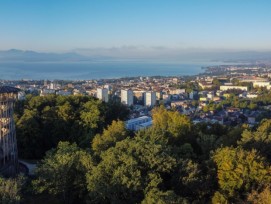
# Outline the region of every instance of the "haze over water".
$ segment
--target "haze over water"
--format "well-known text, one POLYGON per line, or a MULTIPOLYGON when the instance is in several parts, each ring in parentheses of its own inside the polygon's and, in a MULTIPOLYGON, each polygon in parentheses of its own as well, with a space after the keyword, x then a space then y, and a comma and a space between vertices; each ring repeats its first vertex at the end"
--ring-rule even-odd
POLYGON ((219 64, 221 63, 216 62, 179 63, 175 62, 171 63, 167 62, 162 63, 142 62, 77 62, 61 63, 51 62, 53 63, 45 62, 42 63, 40 62, 35 63, 31 62, 19 62, 13 63, 8 62, 4 63, 0 63, 0 79, 10 80, 13 79, 36 79, 34 80, 43 79, 55 80, 53 79, 73 80, 102 79, 111 78, 130 77, 141 76, 174 76, 193 75, 201 73, 204 71, 201 67, 205 66, 219 64))

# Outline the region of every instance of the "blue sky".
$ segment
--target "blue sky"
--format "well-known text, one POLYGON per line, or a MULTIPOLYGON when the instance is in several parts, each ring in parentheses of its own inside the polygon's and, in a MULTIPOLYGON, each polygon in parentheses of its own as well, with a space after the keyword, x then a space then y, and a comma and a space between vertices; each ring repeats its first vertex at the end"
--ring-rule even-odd
POLYGON ((179 49, 200 49, 261 50, 271 50, 271 1, 266 0, 145 0, 0 0, 0 50, 15 48, 29 50, 58 52, 74 50, 102 50, 114 47, 119 49, 130 50, 137 48, 144 50, 179 49))

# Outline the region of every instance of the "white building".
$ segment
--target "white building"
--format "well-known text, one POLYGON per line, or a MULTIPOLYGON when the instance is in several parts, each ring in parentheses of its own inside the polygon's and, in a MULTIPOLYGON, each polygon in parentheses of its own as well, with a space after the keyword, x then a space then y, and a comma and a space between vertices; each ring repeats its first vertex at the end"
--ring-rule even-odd
POLYGON ((163 96, 162 92, 156 92, 156 100, 161 100, 162 98, 162 94, 163 96))
POLYGON ((40 93, 40 96, 45 96, 50 94, 54 94, 57 92, 53 89, 42 89, 40 93))
POLYGON ((97 98, 105 102, 108 102, 108 89, 104 88, 97 88, 97 98))
POLYGON ((236 89, 237 90, 247 91, 248 89, 248 87, 244 86, 235 86, 231 85, 227 86, 228 85, 222 85, 224 86, 220 86, 220 90, 223 91, 236 89))
POLYGON ((169 90, 170 92, 168 93, 173 94, 181 94, 185 93, 185 89, 171 89, 169 90))
POLYGON ((152 125, 152 118, 147 116, 142 116, 142 117, 131 119, 127 121, 126 122, 126 128, 130 130, 134 130, 138 131, 137 130, 149 127, 152 125))
POLYGON ((112 89, 112 86, 107 84, 108 85, 104 85, 104 88, 108 89, 108 91, 112 91, 113 87, 112 89))
POLYGON ((133 105, 133 91, 130 89, 126 90, 121 90, 121 102, 126 105, 130 106, 133 105))
POLYGON ((156 103, 156 92, 150 91, 145 93, 144 104, 146 106, 154 106, 156 103))
POLYGON ((256 93, 249 93, 245 96, 248 98, 252 99, 253 98, 257 98, 258 96, 258 94, 256 93))
POLYGON ((257 87, 267 87, 265 88, 270 89, 271 87, 270 82, 266 81, 267 82, 253 82, 253 86, 254 88, 257 87))
POLYGON ((71 91, 62 90, 58 90, 57 92, 56 90, 56 95, 68 96, 73 94, 72 93, 71 91))
POLYGON ((210 92, 208 93, 207 94, 207 98, 211 100, 213 100, 214 96, 214 92, 210 92))
POLYGON ((51 82, 49 86, 49 89, 57 89, 59 87, 57 83, 55 82, 51 82))

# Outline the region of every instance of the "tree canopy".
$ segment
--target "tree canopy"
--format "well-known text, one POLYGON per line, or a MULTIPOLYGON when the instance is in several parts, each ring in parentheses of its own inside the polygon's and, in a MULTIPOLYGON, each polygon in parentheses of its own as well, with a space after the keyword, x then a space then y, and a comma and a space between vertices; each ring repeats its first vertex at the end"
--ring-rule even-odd
POLYGON ((40 159, 44 156, 46 151, 56 147, 59 141, 64 141, 75 142, 81 147, 88 147, 93 137, 97 134, 102 132, 104 128, 111 124, 113 120, 125 120, 128 116, 129 112, 127 108, 120 103, 115 102, 109 103, 104 103, 92 97, 86 96, 63 96, 49 95, 44 97, 36 96, 27 96, 25 101, 19 101, 16 105, 15 114, 19 155, 25 159, 40 159), (113 114, 115 110, 119 112, 115 114, 113 114))
POLYGON ((21 157, 40 159, 37 168, 35 176, 32 180, 30 190, 25 194, 20 190, 18 180, 1 180, 0 191, 0 199, 10 200, 10 196, 14 194, 14 204, 25 196, 35 196, 42 195, 49 198, 54 198, 63 203, 187 203, 270 203, 271 161, 270 139, 271 129, 271 120, 264 120, 256 127, 252 128, 245 126, 230 127, 218 124, 204 123, 194 124, 185 116, 174 110, 167 110, 163 107, 156 107, 152 112, 153 123, 152 127, 133 132, 126 130, 124 121, 128 115, 128 110, 122 105, 116 102, 104 103, 91 97, 79 96, 64 97, 60 96, 34 97, 28 95, 26 101, 17 103, 15 116, 17 127, 19 152, 21 157))

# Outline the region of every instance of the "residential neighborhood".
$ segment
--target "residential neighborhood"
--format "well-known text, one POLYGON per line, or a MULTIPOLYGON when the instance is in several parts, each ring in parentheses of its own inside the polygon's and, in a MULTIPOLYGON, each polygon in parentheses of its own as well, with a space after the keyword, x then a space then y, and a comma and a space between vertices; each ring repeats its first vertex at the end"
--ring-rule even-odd
MULTIPOLYGON (((271 86, 270 81, 271 72, 261 67, 257 69, 245 66, 238 68, 238 75, 232 66, 227 67, 223 66, 222 68, 218 67, 215 69, 212 67, 206 68, 206 73, 195 76, 171 77, 134 77, 115 79, 85 80, 75 81, 56 80, 52 81, 46 80, 38 80, 1 81, 2 84, 13 86, 20 89, 19 99, 23 99, 28 94, 44 96, 49 94, 53 94, 65 96, 72 95, 89 95, 97 98, 107 103, 111 101, 118 101, 128 106, 130 110, 130 120, 127 124, 137 118, 146 116, 151 118, 151 111, 155 106, 164 105, 168 110, 175 109, 185 115, 189 116, 193 123, 205 122, 216 123, 233 126, 242 124, 255 125, 263 118, 269 118, 271 115, 271 104, 263 103, 257 99, 268 94, 271 86), (213 75, 208 75, 211 69, 214 73, 218 73, 219 68, 219 76, 213 75), (259 71, 257 74, 255 70, 259 71)), ((142 128, 146 127, 143 124, 142 128)))

